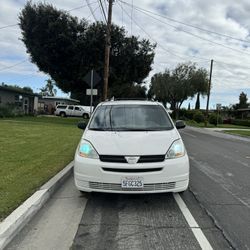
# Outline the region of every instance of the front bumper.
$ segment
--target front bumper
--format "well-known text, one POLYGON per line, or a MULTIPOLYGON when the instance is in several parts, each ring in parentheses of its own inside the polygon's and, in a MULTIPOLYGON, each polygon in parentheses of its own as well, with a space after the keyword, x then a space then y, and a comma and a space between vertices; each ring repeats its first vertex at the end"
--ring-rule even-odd
POLYGON ((123 193, 149 193, 172 192, 180 192, 187 189, 189 182, 189 160, 187 154, 183 157, 175 159, 167 159, 163 162, 151 163, 127 164, 129 163, 112 163, 102 162, 98 159, 89 159, 81 157, 76 153, 74 167, 74 178, 77 189, 82 191, 89 192, 95 191, 96 192, 123 193), (134 188, 121 188, 121 179, 125 177, 141 177, 144 181, 144 187, 136 189, 134 188), (127 172, 132 169, 133 169, 133 172, 127 172), (125 168, 126 172, 122 172, 125 168), (137 168, 139 171, 135 172, 137 168))

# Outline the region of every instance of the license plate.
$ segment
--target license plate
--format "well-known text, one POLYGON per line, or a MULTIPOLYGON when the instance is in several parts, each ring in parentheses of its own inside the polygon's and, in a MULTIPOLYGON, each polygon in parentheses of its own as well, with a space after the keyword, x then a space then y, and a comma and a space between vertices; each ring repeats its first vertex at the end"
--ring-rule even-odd
POLYGON ((122 177, 121 183, 121 187, 124 188, 143 188, 144 184, 143 182, 143 178, 141 177, 124 177, 123 179, 122 177))

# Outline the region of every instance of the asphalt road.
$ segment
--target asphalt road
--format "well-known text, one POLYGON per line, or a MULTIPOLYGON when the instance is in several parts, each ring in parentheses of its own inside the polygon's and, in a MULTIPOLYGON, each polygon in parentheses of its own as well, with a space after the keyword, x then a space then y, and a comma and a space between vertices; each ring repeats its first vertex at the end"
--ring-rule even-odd
MULTIPOLYGON (((37 215, 19 234, 9 245, 8 249, 98 249, 107 249, 111 250, 124 249, 201 249, 199 244, 184 216, 178 206, 172 194, 128 195, 94 193, 82 195, 74 187, 72 175, 37 215)), ((190 156, 191 170, 190 190, 181 195, 187 206, 211 245, 215 249, 250 249, 250 161, 250 140, 234 140, 235 137, 202 130, 187 128, 181 131, 186 147, 190 156)))
POLYGON ((190 158, 191 168, 191 176, 190 189, 199 203, 209 215, 231 245, 234 249, 250 249, 250 140, 233 136, 224 135, 220 133, 212 132, 191 128, 187 128, 181 132, 190 158))

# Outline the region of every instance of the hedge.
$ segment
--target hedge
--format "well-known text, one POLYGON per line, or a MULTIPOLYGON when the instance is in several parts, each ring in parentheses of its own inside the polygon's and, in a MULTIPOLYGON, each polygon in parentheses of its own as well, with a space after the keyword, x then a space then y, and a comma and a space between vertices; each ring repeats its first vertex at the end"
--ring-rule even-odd
POLYGON ((246 120, 234 119, 235 120, 231 120, 231 124, 236 125, 245 126, 249 126, 250 128, 250 120, 246 120))
POLYGON ((198 123, 204 122, 204 116, 202 112, 197 110, 197 112, 196 110, 193 116, 193 120, 197 122, 198 123))
POLYGON ((213 113, 209 115, 209 123, 214 125, 217 126, 217 124, 222 124, 222 119, 220 115, 213 113))

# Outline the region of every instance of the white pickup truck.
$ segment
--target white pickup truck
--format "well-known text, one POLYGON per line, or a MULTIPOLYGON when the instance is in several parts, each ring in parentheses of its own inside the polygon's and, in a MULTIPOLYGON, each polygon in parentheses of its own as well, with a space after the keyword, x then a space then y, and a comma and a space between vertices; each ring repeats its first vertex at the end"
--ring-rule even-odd
POLYGON ((58 104, 55 111, 55 115, 63 117, 71 116, 82 117, 85 119, 88 119, 90 117, 90 113, 89 110, 86 110, 88 109, 78 105, 66 105, 58 104))

